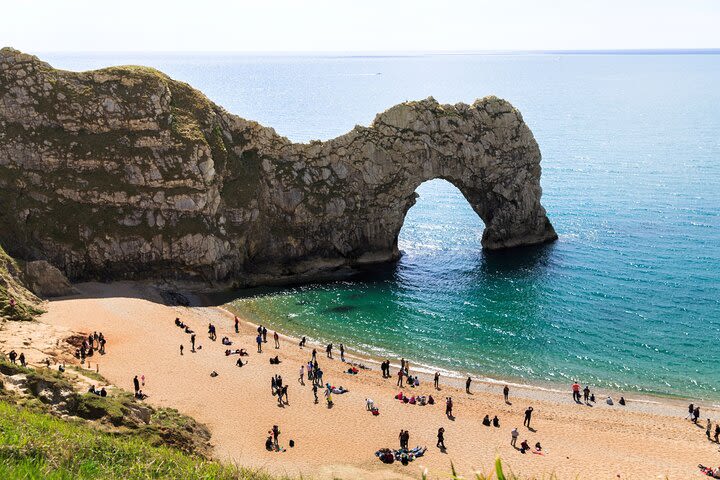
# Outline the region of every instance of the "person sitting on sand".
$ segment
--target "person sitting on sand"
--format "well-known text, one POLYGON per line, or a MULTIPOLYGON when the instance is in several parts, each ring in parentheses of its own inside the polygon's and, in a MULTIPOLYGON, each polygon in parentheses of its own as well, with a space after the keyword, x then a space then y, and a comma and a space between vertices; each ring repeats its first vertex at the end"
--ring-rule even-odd
POLYGON ((613 404, 614 406, 614 403, 611 397, 609 395, 606 400, 606 402, 607 404, 612 406, 613 404))
POLYGON ((299 348, 303 349, 306 343, 306 338, 307 337, 303 336, 299 344, 299 348))
POLYGON ((236 362, 236 366, 241 367, 243 366, 248 362, 244 363, 243 363, 241 358, 238 358, 236 362))
POLYGON ((620 405, 625 406, 626 404, 626 402, 623 396, 621 396, 619 402, 620 405))
POLYGON ((223 345, 230 346, 228 345, 232 345, 232 341, 226 336, 224 337, 223 337, 221 341, 223 345))
POLYGON ((591 403, 595 403, 596 401, 596 399, 594 393, 590 395, 590 401, 591 403))
POLYGON ((501 427, 500 426, 499 418, 495 415, 492 421, 492 425, 497 428, 501 427))
POLYGON ((489 427, 491 424, 491 422, 489 418, 489 415, 485 415, 485 416, 482 421, 482 424, 489 427))
POLYGON ((524 454, 526 451, 530 450, 530 447, 527 441, 527 439, 526 439, 522 441, 521 444, 520 452, 524 454))
POLYGON ((269 360, 270 364, 276 365, 281 363, 281 362, 278 356, 274 356, 276 357, 271 357, 269 360))
POLYGON ((107 397, 107 392, 105 388, 106 387, 102 387, 99 393, 100 396, 104 398, 105 397, 107 397))
POLYGON ((219 374, 215 371, 213 370, 210 374, 211 378, 212 376, 213 378, 218 376, 219 374))

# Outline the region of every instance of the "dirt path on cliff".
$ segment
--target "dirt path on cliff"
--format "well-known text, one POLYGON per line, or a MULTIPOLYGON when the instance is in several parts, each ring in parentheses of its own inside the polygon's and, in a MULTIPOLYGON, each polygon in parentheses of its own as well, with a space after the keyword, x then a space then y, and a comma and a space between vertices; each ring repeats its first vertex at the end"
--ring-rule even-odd
MULTIPOLYGON (((284 474, 318 478, 419 478, 421 466, 429 469, 431 478, 447 478, 451 460, 465 477, 477 470, 488 470, 498 454, 515 473, 540 476, 554 472, 562 479, 701 478, 696 464, 720 464, 718 445, 707 441, 703 429, 683 419, 685 407, 670 403, 629 402, 627 408, 599 403, 593 408, 575 404, 569 394, 513 387, 511 394, 512 405, 504 404, 499 386, 480 385, 472 396, 447 385, 438 393, 427 380, 417 389, 403 389, 408 394, 432 394, 439 403, 432 406, 407 405, 394 400, 396 377, 384 381, 376 367, 353 376, 343 372, 348 367, 338 359, 326 360, 323 346, 316 346, 326 382, 349 389, 349 394, 333 395, 335 406, 329 410, 323 401, 315 405, 309 382, 303 388, 297 381, 299 366, 308 360, 313 346, 300 350, 295 340, 282 337, 280 350, 274 350, 271 331, 261 354, 255 353, 255 326, 241 322, 239 335, 234 332, 232 315, 219 308, 170 307, 163 304, 156 290, 144 284, 124 282, 111 284, 79 284, 80 296, 48 302, 48 311, 37 324, 7 325, 0 334, 0 347, 3 351, 32 349, 30 361, 41 361, 47 351, 58 350, 57 339, 72 332, 102 331, 108 340, 107 355, 91 359, 93 370, 98 361, 100 373, 117 385, 131 391, 133 375, 145 375, 147 401, 155 405, 173 407, 209 426, 218 458, 284 474), (410 430, 410 446, 427 445, 428 453, 408 466, 382 464, 373 453, 381 447, 397 448, 400 429, 410 430), (280 425, 282 445, 293 439, 296 446, 283 453, 267 452, 264 447, 265 434, 275 424, 280 425), (510 429, 519 427, 520 441, 541 442, 547 455, 521 454, 510 446, 510 429), (289 389, 289 404, 281 409, 271 393, 270 381, 273 374, 281 374, 289 389), (188 335, 173 324, 177 316, 194 329, 201 349, 192 354, 188 335), (248 366, 235 367, 236 356, 225 357, 225 348, 246 348, 250 353, 248 366), (444 396, 453 395, 456 419, 450 422, 444 414, 444 396), (528 405, 534 405, 533 432, 523 427, 522 414, 528 405), (446 455, 435 448, 437 428, 445 427, 446 455), (482 420, 486 414, 500 416, 501 428, 483 427, 482 420), (365 398, 372 398, 382 413, 375 417, 365 410, 365 398), (209 321, 217 326, 218 341, 212 343, 206 334, 209 321), (281 365, 269 365, 268 358, 277 354, 282 359, 281 365), (232 347, 224 347, 219 340, 226 335, 233 341, 232 347), (185 354, 180 356, 179 345, 185 345, 185 354)), ((702 419, 720 420, 720 412, 702 406, 702 419)))

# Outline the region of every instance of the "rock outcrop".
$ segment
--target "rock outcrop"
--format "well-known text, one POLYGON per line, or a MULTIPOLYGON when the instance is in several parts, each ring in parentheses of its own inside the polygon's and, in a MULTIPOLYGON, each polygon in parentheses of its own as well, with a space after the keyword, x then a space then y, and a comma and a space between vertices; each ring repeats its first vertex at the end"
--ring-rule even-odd
POLYGON ((25 258, 48 260, 72 278, 195 277, 207 280, 230 280, 245 284, 296 279, 398 258, 397 238, 406 213, 416 200, 415 189, 424 181, 441 177, 455 184, 485 223, 482 244, 492 250, 553 241, 557 237, 540 202, 540 150, 519 112, 507 102, 490 96, 471 104, 441 105, 433 99, 400 104, 378 115, 370 127, 358 127, 337 139, 294 144, 271 129, 228 113, 194 89, 155 70, 142 67, 115 67, 79 73, 56 70, 36 58, 6 47, 0 54, 0 242, 10 251, 25 258))
POLYGON ((57 297, 73 295, 78 293, 61 271, 46 261, 43 260, 29 261, 25 266, 24 273, 24 277, 25 283, 32 292, 41 297, 57 297))

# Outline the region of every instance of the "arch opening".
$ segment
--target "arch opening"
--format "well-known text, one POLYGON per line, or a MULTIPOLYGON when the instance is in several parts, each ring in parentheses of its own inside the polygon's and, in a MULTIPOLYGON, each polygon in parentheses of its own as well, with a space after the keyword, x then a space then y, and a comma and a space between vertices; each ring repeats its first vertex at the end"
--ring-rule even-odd
POLYGON ((476 256, 482 249, 481 242, 485 224, 461 190, 448 180, 437 178, 422 182, 415 190, 416 200, 406 213, 395 241, 400 256, 425 257, 429 255, 440 255, 451 254, 458 257, 476 256))

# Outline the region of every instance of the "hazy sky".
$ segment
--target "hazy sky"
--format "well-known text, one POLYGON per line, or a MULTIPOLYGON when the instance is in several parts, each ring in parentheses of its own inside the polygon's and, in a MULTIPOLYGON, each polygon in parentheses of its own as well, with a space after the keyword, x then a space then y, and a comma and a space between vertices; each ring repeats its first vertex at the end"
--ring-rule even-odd
POLYGON ((443 51, 539 49, 714 48, 720 47, 720 0, 458 0, 306 0, 213 1, 209 0, 124 0, 116 2, 92 0, 4 0, 0 44, 35 53, 47 51, 443 51))

